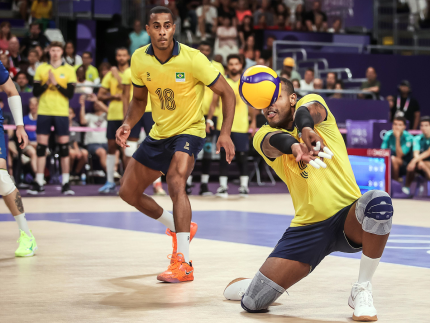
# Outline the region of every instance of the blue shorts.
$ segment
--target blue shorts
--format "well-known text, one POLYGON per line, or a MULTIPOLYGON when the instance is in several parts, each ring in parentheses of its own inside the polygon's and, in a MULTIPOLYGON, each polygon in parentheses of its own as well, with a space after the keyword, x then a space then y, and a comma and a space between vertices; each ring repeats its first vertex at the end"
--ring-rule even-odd
POLYGON ((269 257, 273 257, 294 260, 311 265, 310 272, 314 270, 317 265, 328 255, 333 252, 338 251, 348 253, 355 253, 361 251, 362 247, 355 245, 348 239, 344 233, 344 224, 349 211, 355 202, 344 208, 328 219, 324 221, 310 225, 297 227, 289 227, 280 240, 269 257))
POLYGON ((138 122, 131 130, 129 138, 133 138, 138 139, 140 135, 141 128, 143 127, 146 134, 148 136, 152 127, 154 123, 152 116, 152 112, 145 112, 141 119, 138 122))
POLYGON ((108 119, 107 124, 107 128, 106 135, 108 140, 115 140, 116 138, 116 132, 118 129, 123 123, 123 121, 121 120, 113 120, 109 121, 108 119))
MULTIPOLYGON (((2 121, 0 121, 0 158, 3 159, 7 160, 7 153, 5 139, 4 133, 4 129, 2 121)), ((1 114, 1 110, 0 112, 1 114)))
POLYGON ((38 115, 37 120, 36 130, 36 134, 48 135, 51 134, 51 127, 54 126, 54 134, 58 136, 69 136, 69 118, 64 116, 56 116, 38 115))
POLYGON ((108 150, 108 146, 107 143, 92 143, 87 145, 87 149, 90 154, 94 156, 95 154, 96 156, 96 151, 100 148, 102 148, 106 150, 106 151, 108 150))
POLYGON ((134 159, 147 167, 161 172, 166 175, 170 166, 171 161, 175 152, 179 151, 184 152, 193 157, 196 158, 198 154, 202 149, 205 143, 205 138, 201 138, 196 136, 186 134, 182 134, 167 139, 155 140, 148 135, 133 155, 134 159))
MULTIPOLYGON (((242 133, 232 132, 231 134, 231 138, 233 143, 235 147, 235 151, 238 152, 248 152, 249 150, 249 134, 247 133, 242 133)), ((220 133, 218 131, 218 137, 220 133)), ((223 148, 222 148, 220 149, 225 149, 223 148)))

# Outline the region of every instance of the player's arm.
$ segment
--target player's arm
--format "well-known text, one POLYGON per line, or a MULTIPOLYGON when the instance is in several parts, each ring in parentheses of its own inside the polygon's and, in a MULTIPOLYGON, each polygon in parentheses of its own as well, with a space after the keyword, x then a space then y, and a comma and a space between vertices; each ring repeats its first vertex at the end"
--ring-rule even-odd
POLYGON ((248 106, 248 114, 250 117, 250 123, 249 128, 251 131, 252 136, 254 136, 255 132, 257 131, 256 118, 256 117, 259 112, 260 111, 253 108, 250 106, 248 106))
MULTIPOLYGON (((49 72, 49 79, 51 84, 55 86, 60 93, 67 98, 70 99, 73 97, 75 90, 75 82, 77 82, 73 79, 68 83, 66 88, 63 88, 57 81, 54 74, 50 71, 49 72)), ((76 77, 77 76, 73 77, 76 78, 76 77)))
POLYGON ((214 125, 213 118, 215 111, 217 104, 218 106, 219 95, 218 95, 214 93, 213 96, 213 97, 208 113, 206 123, 206 129, 207 133, 209 133, 211 128, 212 130, 214 129, 214 125))
POLYGON ((122 96, 123 104, 123 115, 126 116, 130 100, 130 84, 123 84, 123 92, 122 96))
POLYGON ((427 159, 429 156, 430 158, 430 148, 425 151, 421 153, 417 152, 418 154, 417 158, 416 156, 417 161, 421 161, 427 159))

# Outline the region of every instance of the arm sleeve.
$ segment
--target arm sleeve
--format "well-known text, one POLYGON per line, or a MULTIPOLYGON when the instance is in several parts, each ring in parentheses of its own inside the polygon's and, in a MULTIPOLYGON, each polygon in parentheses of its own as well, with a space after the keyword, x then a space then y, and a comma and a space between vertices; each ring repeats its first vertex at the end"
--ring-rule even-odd
POLYGON ((69 99, 71 99, 73 97, 75 89, 75 85, 71 83, 68 83, 66 88, 61 87, 58 83, 57 86, 56 86, 60 93, 69 99))
POLYGON ((139 66, 143 65, 141 64, 139 64, 136 54, 135 53, 132 57, 131 62, 131 68, 130 66, 131 72, 131 81, 135 87, 145 87, 145 84, 141 76, 141 74, 139 66))
POLYGON ((6 82, 9 78, 9 73, 2 63, 0 61, 0 85, 2 85, 6 83, 6 82))
POLYGON ((287 133, 279 133, 271 136, 269 140, 270 145, 277 149, 284 154, 292 154, 292 150, 291 148, 293 144, 298 143, 300 142, 296 140, 296 139, 289 134, 287 133))
POLYGON ((420 141, 421 137, 419 136, 415 136, 413 140, 413 151, 420 151, 421 147, 420 146, 420 141))
POLYGON ((217 81, 221 74, 213 65, 207 58, 205 55, 200 52, 198 52, 195 56, 193 60, 193 76, 204 84, 208 86, 213 85, 217 81))
POLYGON ((35 97, 39 97, 48 89, 48 85, 47 84, 43 85, 39 83, 34 83, 33 90, 33 94, 35 97))
POLYGON ((122 84, 125 85, 131 85, 131 69, 127 69, 124 73, 122 79, 122 84))

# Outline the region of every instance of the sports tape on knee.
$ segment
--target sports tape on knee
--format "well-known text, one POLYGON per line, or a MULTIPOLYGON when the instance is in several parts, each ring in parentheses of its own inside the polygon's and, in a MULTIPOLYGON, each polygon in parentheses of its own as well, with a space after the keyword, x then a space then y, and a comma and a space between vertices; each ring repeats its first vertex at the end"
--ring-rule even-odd
POLYGON ((280 286, 265 276, 261 272, 257 272, 246 292, 242 299, 241 305, 244 310, 251 313, 256 313, 264 311, 285 292, 285 289, 280 286))
POLYGON ((372 190, 367 192, 357 201, 356 210, 356 216, 364 231, 372 234, 381 235, 386 235, 391 231, 392 223, 393 209, 391 197, 386 192, 377 190, 372 190))
POLYGON ((130 147, 126 147, 124 152, 127 157, 132 157, 134 153, 137 149, 138 143, 133 141, 127 141, 127 145, 130 147))
POLYGON ((2 169, 0 171, 0 195, 5 196, 6 196, 12 193, 16 188, 16 187, 12 179, 6 170, 2 169))

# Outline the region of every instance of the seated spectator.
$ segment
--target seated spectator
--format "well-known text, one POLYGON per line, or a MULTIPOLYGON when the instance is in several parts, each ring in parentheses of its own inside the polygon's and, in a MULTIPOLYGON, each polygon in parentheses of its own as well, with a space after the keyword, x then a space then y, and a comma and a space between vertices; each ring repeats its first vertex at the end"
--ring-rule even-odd
POLYGON ((312 31, 317 32, 327 32, 327 23, 324 23, 324 17, 320 14, 316 14, 315 17, 315 23, 316 24, 312 25, 312 31))
POLYGON ((63 58, 66 63, 72 66, 81 66, 83 62, 81 56, 76 54, 75 47, 72 41, 69 41, 65 43, 63 55, 65 57, 63 58))
POLYGON ((228 55, 233 54, 237 54, 239 50, 237 43, 237 31, 236 27, 232 26, 230 18, 224 16, 223 20, 223 24, 217 28, 217 38, 215 44, 215 54, 219 54, 223 56, 223 61, 225 62, 228 55))
POLYGON ((135 51, 137 49, 150 43, 150 38, 146 30, 143 30, 142 27, 141 21, 137 18, 134 22, 133 26, 134 30, 133 32, 129 34, 130 50, 130 55, 132 56, 135 51))
MULTIPOLYGON (((88 151, 82 147, 82 132, 70 131, 69 140, 69 147, 70 167, 71 171, 70 175, 71 179, 79 179, 83 168, 88 161, 88 151)), ((80 127, 79 123, 77 123, 74 119, 76 115, 73 108, 69 108, 69 128, 74 127, 80 127)))
POLYGON ((29 77, 27 73, 21 71, 17 73, 17 74, 15 77, 15 81, 20 87, 20 92, 28 93, 32 93, 33 89, 33 87, 29 85, 29 77))
MULTIPOLYGON (((34 130, 31 131, 26 128, 26 132, 28 136, 29 143, 23 151, 22 150, 23 154, 30 158, 31 167, 34 177, 37 172, 37 157, 36 150, 37 146, 36 131, 34 130)), ((37 124, 38 98, 32 97, 29 101, 29 114, 23 117, 23 121, 25 126, 29 125, 32 126, 36 126, 37 124)))
POLYGON ((306 30, 304 21, 305 19, 305 12, 304 8, 303 3, 296 5, 296 9, 294 14, 293 27, 292 29, 298 31, 302 31, 306 30))
POLYGON ((12 36, 11 33, 11 27, 10 22, 6 21, 3 21, 0 25, 0 50, 4 51, 8 50, 9 46, 9 42, 12 36))
POLYGON ((30 34, 22 40, 21 45, 21 53, 24 57, 28 57, 29 50, 34 49, 38 46, 41 48, 37 48, 39 55, 39 60, 42 61, 43 49, 49 45, 49 41, 46 36, 42 34, 41 28, 39 22, 33 22, 30 26, 30 34))
POLYGON ((333 33, 343 33, 345 32, 342 27, 342 22, 340 18, 337 18, 333 23, 331 28, 328 29, 328 32, 333 33))
POLYGON ((111 66, 108 62, 104 62, 99 65, 98 73, 99 71, 100 80, 103 80, 104 76, 110 71, 111 67, 111 66))
POLYGON ((19 41, 17 37, 12 37, 9 41, 9 50, 8 48, 9 53, 9 57, 12 63, 13 67, 14 67, 18 70, 19 69, 19 65, 22 60, 21 57, 19 50, 20 48, 19 41))
POLYGON ((253 26, 252 17, 250 16, 245 16, 243 20, 243 24, 238 27, 239 36, 241 45, 241 50, 243 51, 247 42, 249 37, 254 35, 254 30, 253 26))
POLYGON ((395 117, 393 121, 392 130, 386 132, 384 136, 382 146, 381 144, 381 149, 391 149, 391 173, 392 179, 398 181, 400 177, 404 176, 406 173, 406 168, 408 164, 411 159, 411 151, 413 143, 413 136, 406 130, 406 122, 405 118, 401 117, 395 117))
POLYGON ((83 65, 82 65, 76 70, 77 84, 81 86, 76 86, 75 93, 92 94, 94 90, 94 88, 90 86, 84 86, 87 85, 94 85, 94 82, 87 80, 86 77, 85 69, 83 65))
MULTIPOLYGON (((320 78, 314 78, 313 82, 314 90, 322 90, 323 88, 323 80, 320 78)), ((320 96, 325 97, 325 94, 323 93, 315 92, 318 93, 320 96)))
POLYGON ((300 80, 298 79, 294 79, 291 81, 295 90, 299 90, 300 88, 300 80))
MULTIPOLYGON (((366 75, 367 81, 362 83, 361 87, 360 87, 362 91, 372 92, 375 93, 376 97, 379 98, 381 84, 379 80, 377 80, 377 75, 376 71, 373 67, 369 67, 366 72, 366 75)), ((369 99, 373 99, 372 95, 367 95, 359 94, 359 97, 362 98, 369 99)))
MULTIPOLYGON (((81 66, 83 66, 85 70, 85 79, 89 81, 93 82, 93 84, 100 84, 100 79, 98 70, 92 65, 91 65, 93 61, 92 53, 87 51, 82 54, 82 59, 83 63, 81 66)), ((75 69, 77 70, 80 67, 76 65, 75 69)))
POLYGON ((247 38, 243 51, 241 49, 241 51, 245 56, 248 59, 252 61, 256 62, 258 58, 260 58, 261 53, 260 52, 256 47, 255 43, 255 39, 253 35, 251 35, 247 38))
POLYGON ((407 174, 405 186, 402 189, 403 192, 408 195, 410 194, 410 186, 415 176, 415 172, 419 172, 423 175, 430 181, 430 116, 423 116, 420 121, 420 129, 422 133, 413 139, 413 158, 407 167, 407 174))
POLYGON ((295 22, 297 7, 300 12, 303 8, 304 1, 302 0, 283 0, 283 2, 287 7, 289 9, 290 19, 293 22, 295 22), (300 8, 298 8, 299 7, 300 5, 300 8))
POLYGON ((35 49, 38 53, 39 61, 40 63, 47 62, 48 60, 48 53, 49 47, 47 47, 44 49, 39 45, 38 45, 34 47, 34 51, 35 49))
POLYGON ((289 9, 284 3, 280 2, 278 2, 275 8, 275 12, 277 16, 281 15, 285 17, 285 18, 289 16, 289 9))
POLYGON ((411 86, 408 80, 404 80, 399 84, 398 89, 399 93, 396 99, 396 103, 391 110, 391 115, 392 119, 397 116, 404 117, 409 123, 409 129, 417 129, 419 125, 420 117, 420 107, 418 101, 411 96, 411 86))
POLYGON ((39 61, 39 55, 37 51, 35 49, 31 49, 28 54, 27 61, 28 59, 29 66, 27 69, 27 74, 28 74, 32 77, 34 77, 37 67, 41 64, 39 61))
POLYGON ((7 54, 5 53, 1 53, 0 56, 0 60, 4 66, 8 71, 11 78, 13 78, 17 75, 18 71, 13 67, 11 67, 10 60, 7 54))
POLYGON ((287 71, 281 71, 280 76, 281 77, 286 79, 291 80, 291 73, 287 71))
POLYGON ((233 27, 237 25, 236 18, 236 14, 233 8, 231 7, 230 0, 219 0, 220 4, 217 11, 218 21, 218 25, 222 25, 223 21, 223 18, 229 18, 232 23, 233 27))
POLYGON ((386 98, 387 101, 389 105, 390 111, 390 120, 392 121, 394 116, 393 115, 392 110, 393 112, 394 106, 394 96, 390 95, 389 94, 386 98))
POLYGON ((31 14, 33 18, 38 19, 51 19, 52 17, 52 1, 44 0, 34 0, 31 9, 31 14))
POLYGON ((305 23, 308 30, 309 31, 319 31, 319 29, 326 30, 327 30, 327 16, 321 9, 321 1, 314 1, 313 5, 312 10, 306 13, 305 18, 305 23))
POLYGON ((305 79, 300 80, 300 87, 302 91, 302 95, 306 95, 303 93, 307 93, 304 91, 312 91, 314 88, 314 83, 313 85, 314 77, 314 71, 312 68, 308 68, 305 73, 304 78, 305 79))
POLYGON ((295 64, 295 60, 291 57, 286 57, 283 62, 283 66, 282 70, 278 70, 277 73, 279 75, 283 72, 289 72, 291 75, 291 79, 296 79, 300 81, 301 79, 301 77, 299 73, 295 70, 294 71, 295 64))
POLYGON ((256 65, 268 66, 268 64, 266 60, 264 58, 260 57, 258 60, 257 58, 256 65))
POLYGON ((248 4, 246 0, 239 0, 238 3, 238 5, 236 11, 236 17, 238 24, 238 25, 242 25, 242 23, 246 16, 252 17, 252 13, 251 10, 249 10, 248 4))
POLYGON ((264 27, 262 24, 269 26, 273 26, 274 24, 274 17, 270 10, 270 1, 268 0, 262 0, 260 8, 255 11, 253 16, 254 20, 254 25, 258 25, 264 27), (260 20, 263 15, 264 17, 264 21, 260 20))
POLYGON ((334 89, 337 81, 337 77, 336 73, 330 72, 326 75, 326 89, 334 89))
POLYGON ((273 66, 272 65, 273 51, 273 43, 276 39, 274 36, 270 35, 268 36, 267 36, 265 49, 261 52, 261 56, 266 62, 269 67, 273 66))
POLYGON ((200 40, 206 40, 207 36, 206 34, 214 34, 217 29, 217 11, 215 7, 211 5, 210 0, 203 0, 202 5, 196 8, 196 13, 198 20, 197 36, 202 38, 200 40))
MULTIPOLYGON (((337 90, 343 90, 343 84, 342 80, 337 80, 335 84, 335 85, 334 89, 337 90)), ((343 97, 342 93, 334 93, 331 97, 331 98, 336 99, 341 99, 343 97)))

